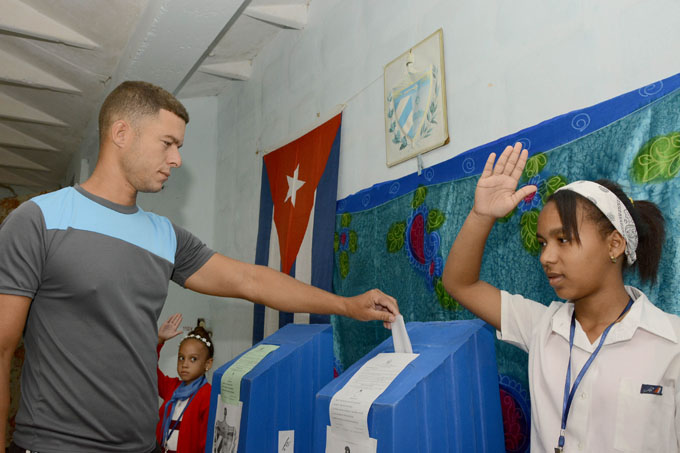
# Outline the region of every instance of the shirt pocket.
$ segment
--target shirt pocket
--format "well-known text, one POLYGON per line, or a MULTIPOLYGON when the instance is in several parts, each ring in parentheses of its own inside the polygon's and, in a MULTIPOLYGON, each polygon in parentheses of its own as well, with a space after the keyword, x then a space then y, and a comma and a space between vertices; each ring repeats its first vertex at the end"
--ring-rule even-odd
POLYGON ((670 451, 676 448, 674 439, 675 389, 671 386, 664 386, 662 395, 640 393, 643 382, 636 380, 623 378, 620 382, 618 394, 614 446, 617 451, 636 453, 670 451))

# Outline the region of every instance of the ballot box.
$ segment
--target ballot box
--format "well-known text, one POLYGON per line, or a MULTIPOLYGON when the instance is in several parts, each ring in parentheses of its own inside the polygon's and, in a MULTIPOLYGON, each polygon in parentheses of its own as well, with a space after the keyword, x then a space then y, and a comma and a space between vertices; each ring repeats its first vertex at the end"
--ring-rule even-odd
MULTIPOLYGON (((414 452, 423 453, 462 452, 484 452, 495 453, 505 451, 497 369, 494 346, 494 330, 481 320, 443 322, 407 323, 406 328, 410 338, 414 354, 418 354, 367 408, 366 423, 373 447, 359 448, 339 447, 335 441, 331 452, 363 452, 376 451, 380 453, 414 452)), ((314 452, 324 453, 327 446, 327 434, 337 440, 337 436, 329 432, 328 427, 331 423, 329 407, 333 398, 362 367, 394 351, 393 340, 389 338, 319 391, 316 397, 314 428, 314 452)))
POLYGON ((303 325, 289 324, 216 370, 213 375, 211 400, 205 453, 258 453, 267 452, 304 453, 311 452, 314 400, 316 392, 333 379, 334 366, 332 328, 329 324, 315 324, 303 325))

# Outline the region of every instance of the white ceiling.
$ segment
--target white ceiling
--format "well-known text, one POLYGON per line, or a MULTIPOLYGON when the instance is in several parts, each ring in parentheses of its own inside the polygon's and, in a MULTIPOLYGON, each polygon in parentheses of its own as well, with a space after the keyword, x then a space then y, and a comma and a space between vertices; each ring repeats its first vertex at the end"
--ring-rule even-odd
POLYGON ((303 29, 307 24, 309 0, 0 0, 0 186, 34 191, 54 189, 71 182, 64 180, 71 161, 81 147, 96 148, 96 117, 103 98, 123 80, 145 80, 162 86, 180 97, 193 97, 219 94, 230 80, 249 80, 258 52, 284 28, 303 29))

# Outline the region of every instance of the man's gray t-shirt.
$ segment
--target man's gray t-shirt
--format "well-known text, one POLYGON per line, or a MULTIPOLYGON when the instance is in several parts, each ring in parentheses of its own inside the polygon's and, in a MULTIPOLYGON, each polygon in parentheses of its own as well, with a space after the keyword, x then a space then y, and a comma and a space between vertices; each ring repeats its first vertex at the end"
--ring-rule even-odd
POLYGON ((34 198, 13 211, 0 227, 0 294, 27 296, 32 300, 24 334, 26 355, 21 382, 22 397, 16 420, 15 442, 22 447, 43 452, 149 452, 155 447, 155 427, 158 419, 156 366, 157 321, 166 298, 170 279, 182 286, 214 253, 190 233, 174 225, 167 219, 134 206, 118 205, 91 194, 77 185, 34 198))

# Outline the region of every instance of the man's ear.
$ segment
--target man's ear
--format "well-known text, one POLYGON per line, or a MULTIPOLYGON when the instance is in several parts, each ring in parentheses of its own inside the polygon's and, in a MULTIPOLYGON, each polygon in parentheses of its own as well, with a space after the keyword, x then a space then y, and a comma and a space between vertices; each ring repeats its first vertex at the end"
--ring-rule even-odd
POLYGON ((110 129, 110 138, 113 144, 119 148, 123 148, 127 146, 131 141, 133 137, 134 133, 130 123, 126 120, 120 119, 113 123, 110 129))
POLYGON ((618 258, 622 256, 625 252, 626 245, 626 241, 618 230, 613 230, 609 235, 608 239, 609 245, 609 249, 610 257, 618 258))

